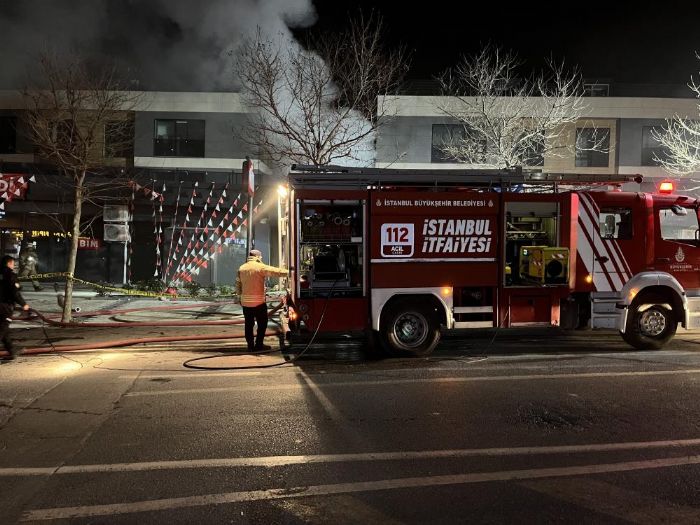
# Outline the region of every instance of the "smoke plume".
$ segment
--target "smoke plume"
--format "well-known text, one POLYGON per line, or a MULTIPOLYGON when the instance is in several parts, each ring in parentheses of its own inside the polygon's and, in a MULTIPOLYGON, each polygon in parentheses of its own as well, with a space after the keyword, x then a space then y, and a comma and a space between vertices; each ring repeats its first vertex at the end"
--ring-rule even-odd
POLYGON ((242 39, 253 34, 259 26, 263 33, 281 35, 292 40, 290 28, 307 27, 315 22, 316 14, 311 0, 3 0, 0 4, 0 47, 3 51, 3 71, 0 77, 0 88, 20 88, 31 73, 39 53, 46 51, 114 62, 129 80, 133 89, 196 91, 230 91, 236 88, 230 53, 242 39))

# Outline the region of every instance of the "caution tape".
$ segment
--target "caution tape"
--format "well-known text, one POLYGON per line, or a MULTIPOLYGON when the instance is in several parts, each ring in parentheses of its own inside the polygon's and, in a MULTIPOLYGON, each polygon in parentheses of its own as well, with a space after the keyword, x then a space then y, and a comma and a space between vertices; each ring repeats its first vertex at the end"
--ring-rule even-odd
POLYGON ((124 295, 128 295, 146 297, 168 297, 173 298, 178 297, 178 295, 164 292, 152 292, 122 288, 108 286, 84 280, 73 276, 67 272, 56 272, 52 273, 36 274, 28 276, 18 277, 18 280, 25 281, 47 279, 58 278, 58 277, 72 280, 79 283, 84 284, 99 290, 116 292, 124 295))
POLYGON ((18 280, 37 280, 54 278, 59 277, 68 277, 70 274, 66 272, 55 272, 53 273, 35 274, 27 276, 18 277, 18 280))

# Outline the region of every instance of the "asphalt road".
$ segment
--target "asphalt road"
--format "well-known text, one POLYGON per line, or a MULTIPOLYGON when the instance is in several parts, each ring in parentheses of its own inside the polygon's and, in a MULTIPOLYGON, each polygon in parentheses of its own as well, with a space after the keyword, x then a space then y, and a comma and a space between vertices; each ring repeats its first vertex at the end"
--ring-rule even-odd
MULTIPOLYGON (((204 351, 126 351, 26 357, 0 367, 0 523, 9 523, 379 523, 700 523, 700 336, 680 335, 667 351, 631 352, 613 335, 584 332, 560 338, 550 333, 486 332, 446 339, 432 359, 357 360, 362 348, 340 340, 312 350, 315 358, 280 367, 234 371, 185 371, 180 363, 204 351)), ((230 355, 206 362, 213 366, 246 366, 279 362, 280 356, 244 357, 230 355)))

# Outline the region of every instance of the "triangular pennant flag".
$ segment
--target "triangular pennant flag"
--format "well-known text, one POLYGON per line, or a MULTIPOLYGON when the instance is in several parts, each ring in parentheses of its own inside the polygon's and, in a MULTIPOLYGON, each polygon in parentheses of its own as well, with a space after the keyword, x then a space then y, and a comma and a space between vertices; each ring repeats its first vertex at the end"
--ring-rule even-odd
POLYGON ((232 207, 232 208, 236 208, 238 206, 239 200, 240 199, 236 199, 233 204, 232 207))
POLYGON ((5 209, 4 202, 0 203, 0 210, 4 210, 5 209))
POLYGON ((190 220, 190 218, 188 214, 186 216, 186 221, 189 222, 190 220))
POLYGON ((230 224, 227 229, 227 231, 233 231, 233 224, 230 224))
POLYGON ((245 212, 249 211, 248 210, 248 204, 246 203, 243 207, 242 211, 243 210, 245 212))
POLYGON ((207 224, 207 226, 213 226, 213 224, 210 218, 207 224))
POLYGON ((163 209, 162 202, 159 206, 159 213, 162 213, 163 211, 163 209))
POLYGON ((205 260, 209 260, 210 256, 211 257, 209 253, 205 253, 203 256, 205 260))
MULTIPOLYGON (((183 244, 181 236, 178 240, 178 245, 182 246, 183 244)), ((189 249, 189 244, 188 247, 189 249)))
POLYGON ((205 227, 203 230, 204 234, 208 234, 208 227, 205 227))
POLYGON ((234 225, 238 225, 238 221, 239 222, 237 217, 235 218, 234 219, 232 223, 234 225))
POLYGON ((196 250, 200 248, 200 244, 199 241, 197 241, 194 246, 195 251, 196 250))
POLYGON ((20 189, 19 188, 15 190, 14 193, 15 195, 19 196, 21 193, 20 189))
POLYGON ((25 183, 25 181, 23 177, 20 177, 18 180, 19 183, 24 185, 25 183))
POLYGON ((216 218, 218 216, 216 211, 212 211, 212 218, 216 218))
POLYGON ((204 268, 208 268, 208 265, 206 261, 205 260, 202 264, 203 269, 204 268))
POLYGON ((166 185, 167 184, 163 183, 161 191, 164 192, 166 191, 166 185))
POLYGON ((159 225, 159 228, 158 233, 162 234, 163 232, 162 226, 159 225))
POLYGON ((199 256, 203 255, 204 251, 202 247, 198 253, 199 256))
POLYGON ((154 219, 156 215, 155 208, 152 212, 152 217, 154 217, 154 219))
POLYGON ((29 182, 36 182, 35 176, 33 175, 32 175, 29 180, 31 181, 29 182))
POLYGON ((218 239, 216 240, 218 241, 216 241, 218 245, 221 245, 222 243, 222 239, 220 238, 218 239))
POLYGON ((156 250, 156 254, 159 255, 160 255, 160 249, 157 245, 156 250))
POLYGON ((215 236, 216 235, 212 234, 209 239, 210 241, 214 241, 215 240, 215 236))
POLYGON ((227 193, 226 190, 223 190, 222 193, 222 198, 226 198, 227 197, 227 193))
POLYGON ((219 204, 218 202, 217 205, 215 207, 215 211, 221 211, 219 204))
POLYGON ((196 188, 200 185, 199 184, 197 180, 194 185, 195 189, 196 188))

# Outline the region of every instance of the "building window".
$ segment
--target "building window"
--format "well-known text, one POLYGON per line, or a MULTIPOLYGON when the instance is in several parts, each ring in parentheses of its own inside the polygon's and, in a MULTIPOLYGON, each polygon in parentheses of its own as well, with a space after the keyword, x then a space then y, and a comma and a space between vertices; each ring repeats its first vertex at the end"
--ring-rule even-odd
POLYGON ((532 138, 528 139, 526 145, 523 149, 520 155, 520 160, 523 166, 534 167, 539 167, 544 166, 545 140, 544 134, 540 133, 534 139, 532 138))
POLYGON ((12 154, 16 153, 16 117, 0 117, 0 154, 12 154))
POLYGON ((576 133, 576 140, 575 167, 609 167, 609 161, 610 133, 610 128, 577 128, 576 133))
POLYGON ((104 156, 107 158, 126 158, 133 157, 133 126, 131 121, 113 121, 105 123, 105 147, 104 156))
POLYGON ((601 208, 599 215, 600 236, 605 239, 631 239, 633 233, 632 210, 629 208, 601 208))
POLYGON ((177 157, 205 157, 205 152, 204 142, 205 136, 205 120, 172 120, 156 119, 154 122, 154 156, 177 157))
MULTIPOLYGON (((470 128, 465 124, 433 124, 432 129, 431 163, 447 163, 464 162, 464 160, 457 160, 452 156, 445 152, 443 148, 447 146, 460 147, 460 145, 469 139, 470 128)), ((485 156, 487 143, 485 138, 479 139, 472 137, 470 141, 474 146, 467 149, 472 151, 476 156, 485 156)), ((464 156, 469 156, 466 152, 464 156)), ((479 160, 477 157, 474 162, 479 160)))
POLYGON ((663 160, 668 158, 668 149, 661 144, 655 135, 663 134, 664 130, 663 126, 644 126, 642 129, 642 138, 641 161, 641 166, 658 166, 662 164, 659 159, 663 160))

